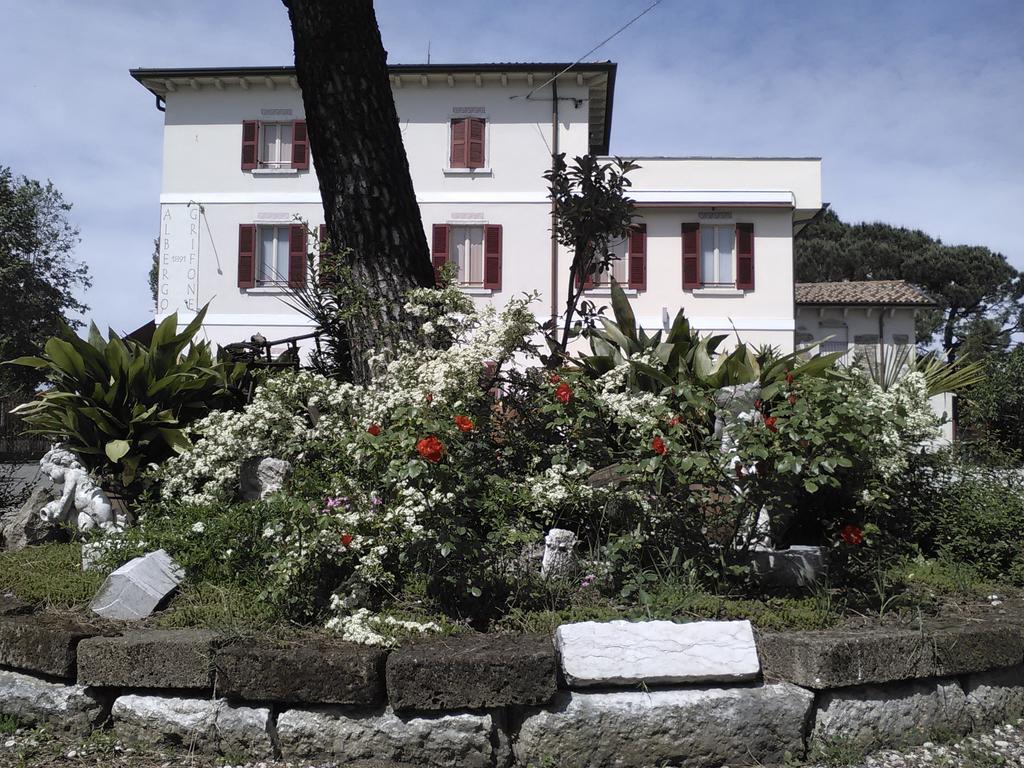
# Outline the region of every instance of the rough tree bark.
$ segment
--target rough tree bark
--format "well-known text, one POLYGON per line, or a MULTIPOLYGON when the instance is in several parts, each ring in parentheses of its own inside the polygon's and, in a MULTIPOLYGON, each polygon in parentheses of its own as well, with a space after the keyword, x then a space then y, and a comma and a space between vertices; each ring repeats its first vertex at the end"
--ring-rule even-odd
POLYGON ((282 0, 288 11, 294 41, 296 73, 303 98, 309 141, 319 183, 331 250, 349 249, 352 278, 370 297, 369 307, 348 323, 355 380, 366 381, 370 376, 365 356, 371 349, 393 348, 400 339, 414 339, 416 324, 403 316, 404 293, 413 287, 433 285, 434 275, 389 81, 386 56, 371 0, 282 0))

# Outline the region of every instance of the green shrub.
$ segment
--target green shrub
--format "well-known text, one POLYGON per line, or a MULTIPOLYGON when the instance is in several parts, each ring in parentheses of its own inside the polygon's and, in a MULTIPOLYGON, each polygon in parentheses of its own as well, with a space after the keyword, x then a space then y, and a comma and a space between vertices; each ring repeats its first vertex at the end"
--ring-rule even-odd
POLYGON ((14 409, 30 426, 29 433, 40 434, 65 443, 89 469, 118 482, 126 489, 134 489, 138 469, 160 461, 189 446, 188 426, 212 410, 235 406, 239 392, 231 391, 244 372, 244 366, 213 362, 208 342, 191 343, 206 314, 205 306, 182 332, 177 334, 177 313, 165 318, 155 330, 149 346, 117 336, 111 329, 105 341, 93 323, 87 342, 65 325, 59 335, 48 340, 42 357, 23 357, 9 362, 42 370, 50 386, 33 401, 14 409))

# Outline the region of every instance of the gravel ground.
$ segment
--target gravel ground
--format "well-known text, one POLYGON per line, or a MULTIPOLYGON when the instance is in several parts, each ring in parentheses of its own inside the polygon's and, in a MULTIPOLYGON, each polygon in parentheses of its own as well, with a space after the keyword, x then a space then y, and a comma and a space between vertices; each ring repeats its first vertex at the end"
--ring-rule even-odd
MULTIPOLYGON (((0 733, 0 768, 231 768, 417 768, 388 762, 366 761, 341 765, 337 763, 288 763, 272 761, 240 763, 190 754, 187 750, 160 752, 135 750, 120 743, 108 732, 97 732, 84 740, 74 740, 42 728, 0 733)), ((880 751, 851 763, 835 753, 825 762, 804 764, 804 768, 1007 768, 1024 768, 1024 719, 1015 724, 999 726, 991 732, 972 736, 952 744, 931 744, 900 751, 880 751)), ((745 765, 731 768, 751 768, 745 765)), ((778 768, 797 768, 792 765, 778 768)))

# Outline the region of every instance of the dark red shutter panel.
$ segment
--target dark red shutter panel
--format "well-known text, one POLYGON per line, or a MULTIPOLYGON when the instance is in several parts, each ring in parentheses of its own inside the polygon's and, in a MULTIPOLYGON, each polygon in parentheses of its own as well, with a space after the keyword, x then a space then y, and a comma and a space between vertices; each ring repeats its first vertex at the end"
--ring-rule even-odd
POLYGON ((467 120, 468 126, 468 136, 467 167, 475 169, 485 167, 485 120, 478 118, 471 118, 467 120))
POLYGON ((646 224, 636 224, 631 230, 628 242, 628 284, 631 289, 646 290, 647 242, 646 224))
POLYGON ((737 270, 736 288, 744 290, 753 290, 755 281, 754 258, 754 225, 750 223, 737 223, 736 228, 737 270))
POLYGON ((239 224, 238 260, 238 288, 255 288, 255 274, 256 256, 255 252, 256 242, 256 225, 250 224, 239 224))
POLYGON ((699 288, 701 284, 700 265, 700 224, 683 222, 682 227, 682 267, 683 289, 690 289, 699 288))
POLYGON ((502 274, 502 242, 503 238, 501 225, 487 225, 484 229, 484 288, 500 291, 502 274))
POLYGON ((435 273, 435 283, 440 284, 441 269, 448 260, 449 254, 449 226, 444 224, 434 224, 432 234, 432 262, 435 273))
POLYGON ((450 168, 463 168, 467 167, 467 147, 468 143, 467 130, 467 125, 468 121, 465 119, 453 119, 451 122, 451 141, 450 168))
POLYGON ((305 226, 298 224, 294 224, 289 226, 289 248, 288 283, 289 287, 298 288, 304 287, 306 282, 307 254, 307 239, 305 226))
POLYGON ((259 123, 256 121, 242 121, 242 130, 241 169, 246 170, 256 169, 258 162, 259 123))
POLYGON ((293 121, 291 167, 294 169, 304 170, 309 168, 309 155, 308 140, 306 124, 305 120, 293 121))

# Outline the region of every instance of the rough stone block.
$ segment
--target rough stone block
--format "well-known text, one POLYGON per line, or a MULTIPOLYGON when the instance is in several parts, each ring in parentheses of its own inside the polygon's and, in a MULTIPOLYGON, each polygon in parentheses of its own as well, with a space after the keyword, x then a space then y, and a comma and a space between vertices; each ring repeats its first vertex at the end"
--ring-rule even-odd
POLYGON ((825 547, 796 545, 784 550, 756 550, 749 553, 753 574, 761 585, 768 587, 798 588, 811 586, 823 578, 827 570, 826 551, 825 547))
POLYGON ((650 621, 640 622, 613 621, 609 622, 585 622, 560 626, 556 631, 556 641, 566 682, 572 687, 709 682, 714 681, 741 681, 754 679, 759 675, 760 665, 752 629, 749 621, 706 621, 681 624, 668 621, 650 621))
POLYGON ((6 666, 25 671, 66 679, 74 679, 76 675, 76 648, 82 639, 101 634, 98 630, 57 618, 44 616, 17 616, 0 619, 0 665, 6 666))
POLYGON ((309 759, 330 759, 343 764, 357 760, 392 760, 419 766, 482 768, 505 765, 508 757, 507 741, 500 734, 501 724, 493 714, 451 713, 426 717, 400 717, 390 710, 355 710, 329 707, 312 709, 291 709, 280 714, 277 725, 278 739, 283 759, 290 761, 309 759))
POLYGON ((180 630, 145 630, 130 632, 120 636, 86 639, 78 645, 78 681, 85 685, 139 688, 206 689, 213 687, 213 646, 217 636, 213 631, 184 629, 180 630))
POLYGON ((1015 721, 1024 716, 1024 664, 1009 668, 1000 669, 969 675, 964 683, 964 689, 967 699, 967 710, 974 729, 987 729, 999 724, 1015 721))
POLYGON ((787 684, 602 693, 562 692, 548 708, 526 710, 514 749, 517 760, 522 765, 552 764, 564 768, 588 768, 592 766, 614 766, 624 768, 670 765, 685 768, 727 764, 782 763, 786 751, 796 754, 803 750, 804 726, 814 700, 812 692, 787 684))
POLYGON ((548 702, 557 692, 557 666, 555 652, 549 635, 504 636, 468 635, 418 642, 392 652, 387 660, 387 687, 390 704, 396 710, 438 710, 483 709, 516 704, 536 705, 548 702))
POLYGON ((339 641, 299 642, 295 645, 277 646, 258 640, 244 640, 228 644, 215 651, 216 688, 219 694, 232 699, 294 703, 375 705, 385 701, 384 670, 386 652, 379 648, 339 641))
POLYGON ((125 742, 153 747, 178 746, 205 752, 216 752, 247 755, 258 759, 272 757, 273 748, 269 733, 269 708, 234 707, 218 700, 152 695, 129 694, 118 698, 114 701, 111 713, 116 735, 125 742))
POLYGON ((75 734, 86 734, 96 725, 105 719, 110 707, 100 693, 79 685, 67 685, 45 681, 31 676, 0 670, 0 715, 11 717, 21 724, 30 725, 45 723, 75 734))
POLYGON ((823 692, 818 699, 811 741, 817 744, 842 744, 864 749, 883 747, 901 747, 924 743, 937 735, 962 734, 968 730, 969 722, 966 696, 958 683, 951 679, 932 679, 880 686, 865 686, 823 692))
POLYGON ((99 615, 107 619, 132 621, 148 617, 167 596, 177 588, 185 575, 164 550, 159 550, 131 560, 110 574, 91 603, 90 608, 99 615))
POLYGON ((782 680, 817 690, 929 677, 934 667, 932 651, 923 633, 911 631, 818 631, 773 633, 759 632, 758 645, 765 680, 782 680))
POLYGON ((32 612, 32 607, 30 604, 10 595, 0 595, 0 617, 7 616, 24 615, 32 612))
POLYGON ((1014 666, 1024 663, 1024 629, 1020 625, 992 622, 976 624, 959 624, 935 625, 927 627, 927 633, 934 657, 933 676, 952 676, 1014 666))

